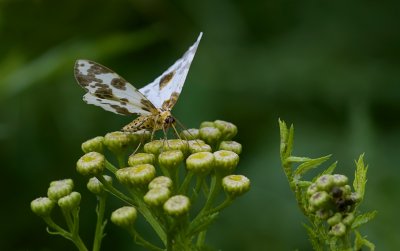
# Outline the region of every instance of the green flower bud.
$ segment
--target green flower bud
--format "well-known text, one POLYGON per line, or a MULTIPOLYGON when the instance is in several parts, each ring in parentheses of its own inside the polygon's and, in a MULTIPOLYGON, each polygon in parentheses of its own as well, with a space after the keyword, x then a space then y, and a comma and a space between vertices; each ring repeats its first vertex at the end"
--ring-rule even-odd
POLYGON ((175 216, 180 216, 187 213, 189 211, 190 207, 190 202, 189 198, 183 195, 176 195, 172 197, 171 197, 165 202, 163 206, 164 210, 168 215, 175 216))
POLYGON ((327 220, 327 223, 331 226, 338 224, 340 221, 341 223, 342 218, 342 214, 340 213, 335 213, 334 215, 327 220))
POLYGON ((214 121, 215 126, 219 129, 222 134, 222 138, 225 140, 231 140, 235 135, 236 137, 237 131, 238 131, 236 126, 233 124, 232 123, 220 120, 215 120, 217 121, 214 121))
POLYGON ((171 188, 173 184, 172 180, 168 177, 164 176, 158 176, 151 181, 148 186, 149 190, 156 188, 163 187, 170 189, 171 188))
POLYGON ((330 193, 333 198, 341 198, 343 195, 343 189, 344 188, 335 186, 331 189, 330 193))
POLYGON ((212 151, 211 146, 210 146, 203 141, 198 139, 196 140, 192 140, 188 141, 189 145, 189 150, 191 153, 202 152, 210 152, 212 151))
POLYGON ((350 200, 355 203, 360 202, 362 198, 361 198, 360 194, 356 193, 358 192, 354 192, 350 194, 350 196, 346 199, 350 200))
POLYGON ((160 187, 151 189, 145 194, 144 199, 144 200, 148 205, 153 206, 159 206, 165 203, 169 198, 171 194, 171 192, 168 188, 164 187, 160 187))
POLYGON ((70 211, 74 209, 78 208, 81 200, 81 194, 77 192, 71 192, 70 194, 59 199, 58 202, 59 207, 63 209, 63 210, 70 211))
POLYGON ((321 208, 328 204, 331 200, 330 201, 330 197, 328 193, 324 191, 320 191, 315 193, 310 197, 309 202, 310 204, 317 208, 321 208))
POLYGON ((132 139, 130 135, 130 134, 124 132, 118 131, 115 132, 107 133, 104 138, 104 144, 109 150, 115 154, 118 154, 122 152, 128 148, 132 143, 132 139))
POLYGON ((332 176, 334 185, 337 186, 343 186, 347 184, 348 183, 348 179, 345 175, 337 174, 333 174, 332 176))
POLYGON ((183 161, 184 157, 183 153, 179 150, 168 150, 170 151, 165 151, 160 154, 158 158, 158 161, 161 166, 168 169, 174 169, 178 167, 183 161))
POLYGON ((135 222, 137 218, 137 210, 133 207, 129 206, 125 206, 113 211, 111 217, 111 221, 116 225, 123 228, 128 228, 134 225, 135 222))
POLYGON ((163 148, 163 141, 159 140, 155 140, 150 142, 149 142, 144 145, 144 150, 146 153, 150 153, 156 155, 156 156, 160 153, 162 148, 163 148))
POLYGON ((199 132, 200 134, 200 138, 206 142, 207 144, 214 145, 220 141, 222 136, 220 130, 214 127, 202 127, 199 132))
POLYGON ((316 184, 314 183, 313 183, 307 188, 307 192, 306 192, 309 197, 311 196, 318 191, 318 188, 316 184))
POLYGON ((331 211, 324 209, 320 209, 315 212, 316 217, 317 217, 323 220, 327 219, 332 215, 331 211))
POLYGON ((69 194, 73 191, 73 183, 71 179, 66 179, 64 180, 54 181, 50 183, 47 193, 48 198, 54 201, 58 201, 61 198, 68 195, 69 194))
POLYGON ((155 176, 156 171, 155 170, 154 166, 150 164, 141 164, 133 167, 129 167, 120 169, 116 172, 116 176, 121 183, 128 185, 136 186, 147 185, 155 176))
POLYGON ((353 213, 349 213, 343 218, 342 223, 345 224, 347 226, 349 226, 354 222, 355 218, 355 217, 353 213))
MULTIPOLYGON (((87 184, 87 187, 89 191, 96 195, 101 196, 105 194, 104 185, 95 177, 91 177, 93 178, 90 178, 87 184)), ((112 184, 112 177, 111 177, 107 175, 103 175, 104 179, 110 184, 112 184)))
POLYGON ((155 158, 154 154, 148 153, 136 153, 136 154, 129 156, 128 162, 129 166, 134 166, 140 164, 154 164, 155 158))
POLYGON ((199 152, 197 153, 191 154, 186 160, 186 168, 191 171, 195 173, 201 174, 205 174, 212 170, 214 166, 214 156, 212 153, 208 152, 199 152))
POLYGON ((235 141, 222 141, 219 147, 219 150, 226 150, 234 152, 237 154, 240 154, 242 151, 242 145, 239 143, 235 141))
POLYGON ((236 197, 241 195, 249 191, 250 187, 250 180, 246 177, 242 175, 231 175, 224 177, 222 180, 222 185, 225 192, 231 197, 236 197))
POLYGON ((350 185, 346 185, 342 187, 343 189, 343 195, 346 196, 351 194, 351 186, 350 185))
POLYGON ((151 133, 149 131, 143 130, 141 130, 133 133, 129 133, 130 141, 132 145, 136 145, 140 143, 141 142, 145 142, 149 140, 151 136, 151 133))
POLYGON ((50 215, 53 208, 54 208, 55 202, 50 199, 46 197, 41 197, 32 201, 30 205, 31 206, 31 210, 37 215, 41 217, 46 217, 50 215))
POLYGON ((95 152, 103 153, 103 145, 104 137, 100 136, 97 137, 93 138, 88 140, 83 143, 82 143, 81 147, 84 153, 95 152))
POLYGON ((188 129, 183 131, 180 133, 180 137, 186 140, 191 140, 198 139, 199 137, 199 129, 191 128, 193 129, 188 129))
POLYGON ((168 141, 164 142, 163 151, 175 150, 179 150, 183 153, 186 153, 188 149, 188 143, 186 140, 176 139, 172 139, 170 140, 166 140, 168 141))
POLYGON ((77 162, 76 168, 78 172, 82 175, 86 175, 95 176, 100 174, 103 172, 105 165, 105 157, 101 154, 97 152, 89 152, 80 158, 77 162))
POLYGON ((52 181, 50 184, 50 186, 68 185, 72 187, 72 188, 74 187, 74 183, 72 179, 62 179, 64 180, 60 180, 52 181))
POLYGON ((205 121, 200 124, 200 128, 207 127, 216 127, 214 123, 214 122, 209 121, 205 121))
POLYGON ((334 236, 340 237, 344 235, 345 235, 346 231, 346 226, 342 223, 341 222, 337 224, 333 226, 332 225, 331 231, 330 229, 329 234, 333 235, 334 236))
POLYGON ((221 150, 213 153, 214 157, 214 161, 215 169, 221 171, 230 173, 234 171, 234 170, 238 164, 239 160, 239 156, 234 152, 225 150, 221 150))
POLYGON ((332 187, 334 184, 333 180, 333 176, 329 174, 327 174, 320 176, 315 182, 319 190, 327 191, 332 188, 332 187))

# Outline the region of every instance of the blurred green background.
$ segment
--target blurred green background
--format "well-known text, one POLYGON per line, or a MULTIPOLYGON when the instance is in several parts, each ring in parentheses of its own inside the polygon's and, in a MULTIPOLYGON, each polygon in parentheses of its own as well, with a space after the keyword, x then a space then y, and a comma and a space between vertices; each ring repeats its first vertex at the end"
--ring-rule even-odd
MULTIPOLYGON (((46 234, 44 222, 30 211, 29 204, 34 198, 45 195, 49 181, 70 177, 74 179, 78 190, 83 193, 82 218, 83 237, 90 240, 94 227, 94 199, 85 188, 86 179, 75 173, 75 162, 81 156, 80 144, 86 139, 118 129, 133 119, 114 114, 82 102, 83 89, 78 86, 73 76, 74 61, 79 58, 90 59, 112 68, 139 88, 151 81, 171 65, 196 39, 201 30, 204 34, 181 96, 173 112, 187 127, 197 127, 201 121, 221 119, 235 123, 240 130, 237 139, 245 146, 238 171, 252 179, 252 190, 226 210, 209 231, 208 244, 225 250, 311 250, 305 231, 300 224, 305 220, 298 209, 280 166, 278 117, 295 124, 295 155, 315 157, 333 153, 333 160, 339 160, 338 171, 353 177, 355 159, 364 151, 370 167, 364 210, 379 210, 378 218, 360 230, 381 250, 400 250, 400 234, 398 217, 400 182, 398 158, 400 133, 400 34, 400 1, 290 1, 286 0, 254 1, 190 1, 134 0, 98 1, 0 0, 0 78, 1 202, 0 250, 73 250, 73 245, 62 238, 46 234)), ((133 246, 126 232, 109 224, 103 250, 142 250, 137 246, 133 246)))

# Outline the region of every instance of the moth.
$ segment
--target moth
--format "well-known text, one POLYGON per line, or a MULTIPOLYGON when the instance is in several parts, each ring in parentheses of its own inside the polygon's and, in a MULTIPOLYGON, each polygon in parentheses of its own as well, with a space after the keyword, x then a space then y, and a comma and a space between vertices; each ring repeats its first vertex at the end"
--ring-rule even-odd
POLYGON ((160 129, 165 130, 174 125, 176 121, 171 112, 179 97, 191 64, 202 36, 201 32, 195 43, 185 52, 183 56, 152 82, 140 89, 137 89, 113 71, 102 65, 92 61, 82 59, 76 60, 74 71, 75 77, 79 85, 85 89, 87 93, 83 96, 83 100, 87 103, 101 107, 105 110, 109 111, 122 115, 140 115, 130 123, 123 127, 121 131, 128 132, 136 132, 142 130, 152 130, 152 133, 160 129))

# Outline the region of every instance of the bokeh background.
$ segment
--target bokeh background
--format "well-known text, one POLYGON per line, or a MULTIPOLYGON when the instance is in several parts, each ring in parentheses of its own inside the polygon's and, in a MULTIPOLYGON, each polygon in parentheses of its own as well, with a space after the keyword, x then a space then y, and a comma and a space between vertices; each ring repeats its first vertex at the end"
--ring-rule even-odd
MULTIPOLYGON (((378 218, 360 230, 381 250, 400 250, 400 235, 398 209, 400 205, 399 147, 400 131, 400 54, 400 1, 344 1, 291 1, 285 0, 255 1, 192 1, 132 0, 98 1, 0 0, 0 111, 1 207, 0 250, 74 250, 72 244, 59 237, 47 235, 43 221, 30 212, 29 204, 34 198, 45 195, 49 181, 72 177, 84 199, 81 210, 83 237, 89 240, 94 228, 94 198, 85 189, 86 179, 75 173, 75 162, 81 156, 80 144, 86 139, 118 129, 133 119, 110 113, 82 101, 83 90, 77 85, 73 76, 74 61, 79 58, 91 59, 112 68, 136 86, 140 87, 153 80, 177 59, 196 39, 200 31, 204 33, 181 96, 173 112, 187 127, 197 127, 201 121, 221 119, 235 123, 240 130, 237 139, 245 146, 238 171, 252 179, 252 190, 225 211, 209 231, 208 244, 226 250, 311 250, 305 231, 301 225, 304 221, 280 167, 278 117, 295 124, 295 155, 315 157, 333 153, 332 160, 339 160, 338 172, 353 176, 355 160, 363 151, 370 166, 366 198, 362 210, 379 210, 378 218)), ((133 246, 126 232, 109 224, 108 234, 104 240, 104 250, 142 250, 137 246, 133 246)))

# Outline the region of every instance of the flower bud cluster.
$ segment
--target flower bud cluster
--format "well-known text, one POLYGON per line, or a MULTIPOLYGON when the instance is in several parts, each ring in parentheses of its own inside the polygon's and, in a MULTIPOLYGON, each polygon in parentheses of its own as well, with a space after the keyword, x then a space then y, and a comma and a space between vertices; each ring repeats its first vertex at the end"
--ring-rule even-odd
POLYGON ((337 174, 326 174, 321 176, 313 183, 309 186, 306 192, 308 199, 309 207, 309 211, 327 222, 331 226, 330 233, 335 236, 342 236, 346 233, 346 229, 351 225, 354 219, 353 211, 356 204, 360 199, 357 193, 351 191, 351 187, 348 183, 348 179, 345 175, 337 174))

